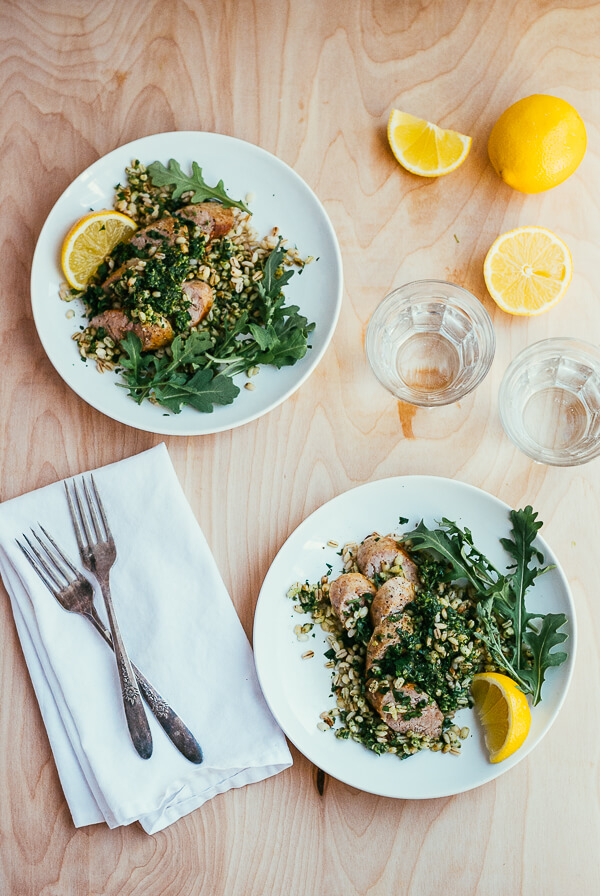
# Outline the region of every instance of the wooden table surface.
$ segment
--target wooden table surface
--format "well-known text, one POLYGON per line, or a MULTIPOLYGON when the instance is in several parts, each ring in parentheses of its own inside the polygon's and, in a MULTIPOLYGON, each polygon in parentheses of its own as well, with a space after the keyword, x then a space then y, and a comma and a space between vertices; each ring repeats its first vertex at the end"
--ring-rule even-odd
POLYGON ((153 837, 136 825, 111 831, 104 824, 76 831, 67 808, 15 629, 8 597, 0 590, 0 893, 12 896, 67 896, 71 894, 221 896, 475 893, 490 896, 600 892, 598 846, 600 833, 598 663, 595 629, 600 482, 598 461, 571 470, 537 465, 513 447, 501 429, 497 404, 499 382, 510 359, 527 344, 550 335, 573 335, 597 341, 600 335, 600 92, 600 4, 585 0, 448 0, 444 2, 242 0, 93 2, 89 0, 4 0, 0 5, 1 153, 2 189, 0 494, 4 500, 78 472, 130 456, 163 440, 112 421, 85 404, 59 378, 42 349, 32 318, 28 281, 34 248, 44 220, 60 194, 81 171, 104 154, 133 139, 168 130, 210 130, 250 141, 279 156, 302 176, 324 204, 340 240, 345 276, 343 307, 335 336, 316 372, 288 401, 264 417, 233 431, 203 437, 166 439, 171 458, 249 637, 261 582, 283 541, 313 509, 349 488, 387 476, 430 473, 479 486, 514 507, 533 503, 572 586, 581 634, 574 678, 564 707, 547 737, 529 757, 493 782, 460 796, 417 802, 379 798, 329 779, 320 796, 311 764, 293 748, 294 767, 264 782, 225 794, 153 837), (477 294, 494 319, 497 354, 484 384, 458 404, 428 412, 399 405, 370 374, 362 349, 366 324, 376 305, 391 288, 417 278, 451 279, 477 294), (486 148, 491 125, 509 103, 533 93, 554 93, 573 103, 588 126, 588 153, 574 177, 548 193, 523 195, 502 184, 488 162, 486 148), (513 318, 497 310, 485 288, 481 267, 487 250, 499 233, 532 222, 552 228, 568 242, 574 259, 574 281, 561 305, 532 320, 513 318), (395 106, 473 136, 471 155, 459 170, 441 179, 419 179, 400 169, 386 145, 386 120, 395 106))

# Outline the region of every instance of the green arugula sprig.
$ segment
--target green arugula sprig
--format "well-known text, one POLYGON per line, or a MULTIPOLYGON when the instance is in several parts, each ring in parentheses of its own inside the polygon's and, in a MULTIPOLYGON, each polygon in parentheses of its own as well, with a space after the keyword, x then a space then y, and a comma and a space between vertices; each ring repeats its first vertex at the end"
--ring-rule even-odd
POLYGON ((265 262, 262 280, 257 283, 259 319, 251 319, 246 311, 216 339, 207 333, 195 331, 176 337, 171 346, 171 354, 158 357, 153 353, 142 353, 140 338, 130 331, 121 342, 123 353, 120 361, 128 393, 139 405, 147 397, 178 414, 184 405, 189 405, 199 411, 210 413, 215 405, 231 404, 241 390, 231 379, 236 374, 259 365, 272 365, 279 368, 293 364, 307 353, 309 335, 314 328, 294 305, 286 306, 282 290, 292 275, 292 271, 280 271, 285 252, 280 241, 265 262))
POLYGON ((429 529, 422 521, 414 531, 403 536, 402 541, 410 541, 412 550, 432 550, 448 563, 447 580, 465 579, 475 588, 478 614, 481 623, 483 639, 493 660, 512 677, 526 694, 530 694, 534 705, 540 702, 543 683, 548 668, 562 664, 567 658, 566 652, 554 650, 567 639, 567 633, 559 630, 568 622, 564 613, 528 613, 524 598, 535 579, 553 567, 543 566, 544 556, 533 544, 542 523, 530 505, 523 509, 510 511, 511 537, 499 540, 514 562, 506 574, 502 574, 474 544, 471 531, 443 517, 437 529, 429 529))
POLYGON ((192 203, 198 203, 208 200, 216 200, 222 203, 224 207, 236 207, 249 213, 248 207, 241 201, 231 199, 226 193, 222 178, 214 188, 207 185, 202 175, 202 170, 196 162, 192 162, 192 172, 191 176, 184 173, 179 163, 172 158, 166 168, 159 160, 154 162, 148 166, 147 170, 155 187, 174 185, 173 199, 178 200, 184 192, 193 191, 192 203))
POLYGON ((284 366, 292 365, 306 355, 309 334, 314 330, 314 323, 309 324, 307 318, 299 313, 299 307, 295 305, 286 306, 283 288, 293 275, 293 271, 279 271, 286 252, 280 240, 265 262, 262 280, 257 282, 259 321, 253 320, 245 312, 228 328, 206 356, 212 363, 220 366, 223 372, 230 376, 258 365, 272 365, 279 369, 284 366))
POLYGON ((173 412, 179 413, 183 405, 189 405, 201 412, 211 413, 215 404, 225 405, 233 402, 241 390, 232 381, 230 377, 205 367, 205 353, 212 340, 207 335, 193 332, 184 341, 181 335, 175 338, 171 346, 172 356, 157 357, 153 354, 142 354, 140 339, 130 331, 120 344, 125 354, 120 362, 124 370, 125 385, 129 388, 128 394, 139 404, 146 398, 150 397, 173 412))

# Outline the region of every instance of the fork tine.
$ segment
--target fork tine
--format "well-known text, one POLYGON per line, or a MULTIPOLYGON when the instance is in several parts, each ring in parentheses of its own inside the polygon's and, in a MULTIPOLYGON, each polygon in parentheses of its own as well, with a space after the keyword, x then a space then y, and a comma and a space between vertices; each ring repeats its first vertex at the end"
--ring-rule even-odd
POLYGON ((66 481, 65 480, 64 485, 68 503, 70 514, 74 529, 80 553, 87 547, 84 545, 83 535, 79 521, 77 511, 74 504, 72 496, 66 481))
MULTIPOLYGON (((64 583, 60 580, 59 575, 60 570, 58 570, 50 564, 49 564, 47 559, 36 547, 24 533, 23 536, 30 550, 37 559, 46 573, 57 589, 61 589, 64 587, 64 583)), ((42 548, 44 547, 40 541, 42 548)))
MULTIPOLYGON (((68 568, 62 563, 60 559, 56 557, 49 546, 45 543, 37 532, 32 527, 31 532, 41 548, 42 548, 43 554, 38 553, 37 556, 45 558, 49 566, 54 572, 56 578, 60 574, 68 585, 73 581, 73 577, 69 573, 68 568)), ((35 545, 28 541, 32 549, 35 549, 35 545)))
MULTIPOLYGON (((105 539, 105 534, 101 527, 100 520, 96 507, 96 502, 91 494, 87 480, 84 477, 83 482, 83 487, 86 497, 91 518, 94 528, 96 536, 96 541, 100 541, 105 539)), ((92 476, 92 483, 95 495, 99 501, 99 496, 92 476)), ((105 518, 101 510, 103 522, 105 518)))
POLYGON ((86 515, 84 511, 82 499, 80 493, 80 488, 77 482, 73 481, 73 489, 80 517, 88 547, 95 543, 93 535, 86 515))
MULTIPOLYGON (((75 579, 80 573, 71 560, 59 546, 51 535, 45 529, 38 521, 38 526, 56 553, 52 558, 67 580, 69 580, 69 576, 66 570, 70 570, 75 579)), ((51 554, 47 545, 44 545, 39 536, 34 532, 35 537, 44 547, 47 553, 51 554)))
POLYGON ((102 521, 107 538, 112 538, 111 534, 103 504, 99 494, 93 474, 90 474, 90 476, 97 505, 101 515, 102 521))
MULTIPOLYGON (((17 538, 15 540, 17 544, 31 565, 42 581, 55 597, 57 593, 57 587, 49 577, 34 556, 17 538)), ((26 539, 26 536, 22 536, 26 539)))

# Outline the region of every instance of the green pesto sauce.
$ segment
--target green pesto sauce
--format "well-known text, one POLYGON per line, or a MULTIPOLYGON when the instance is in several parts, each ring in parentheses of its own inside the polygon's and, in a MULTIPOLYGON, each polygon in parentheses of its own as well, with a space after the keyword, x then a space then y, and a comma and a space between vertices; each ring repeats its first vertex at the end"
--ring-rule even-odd
MULTIPOLYGON (((184 253, 180 245, 169 245, 165 239, 156 251, 165 258, 147 257, 147 247, 139 249, 129 243, 119 243, 109 257, 114 263, 112 271, 116 270, 131 259, 142 258, 146 263, 142 271, 126 270, 122 278, 116 281, 106 293, 101 285, 108 276, 111 269, 107 261, 100 266, 93 281, 82 296, 91 317, 106 310, 117 307, 125 311, 133 320, 138 314, 131 315, 133 311, 144 313, 147 323, 160 318, 167 318, 176 334, 186 331, 189 326, 190 316, 188 312, 190 301, 182 291, 182 286, 191 270, 190 259, 197 259, 201 264, 206 254, 206 242, 204 236, 189 238, 189 252, 184 253)), ((229 258, 234 248, 229 240, 223 239, 212 244, 213 251, 217 249, 220 257, 229 258)))
MULTIPOLYGON (((463 687, 453 669, 454 660, 462 655, 459 647, 454 647, 447 639, 443 644, 445 655, 438 652, 433 645, 440 642, 435 636, 436 620, 441 609, 438 593, 429 587, 418 593, 409 607, 412 613, 413 631, 398 630, 399 643, 391 645, 378 665, 382 676, 387 675, 410 682, 433 698, 444 713, 458 709, 458 698, 469 694, 469 687, 463 687), (448 674, 457 679, 453 688, 448 683, 448 674)), ((468 618, 449 607, 445 607, 446 617, 443 624, 448 627, 445 631, 451 632, 453 637, 463 636, 465 640, 459 643, 467 643, 473 635, 467 624, 468 618)))

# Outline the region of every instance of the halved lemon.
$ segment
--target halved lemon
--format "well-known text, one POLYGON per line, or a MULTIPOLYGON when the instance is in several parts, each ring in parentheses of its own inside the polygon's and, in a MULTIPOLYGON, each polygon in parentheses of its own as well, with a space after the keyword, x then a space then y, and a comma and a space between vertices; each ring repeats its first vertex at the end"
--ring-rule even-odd
POLYGON ((505 233, 495 241, 488 252, 484 264, 484 277, 489 292, 500 308, 514 315, 539 315, 555 305, 563 298, 571 281, 573 268, 571 254, 564 241, 547 229, 535 226, 526 226, 505 233))
POLYGON ((388 123, 387 134, 390 146, 397 160, 408 170, 421 176, 434 177, 448 173, 459 167, 468 155, 472 142, 471 138, 455 131, 442 129, 436 125, 399 110, 392 110, 388 123))
POLYGON ((531 725, 531 715, 526 696, 509 676, 499 673, 482 673, 474 676, 471 688, 476 710, 485 732, 485 739, 491 763, 498 763, 509 757, 521 747, 527 736, 531 725))
POLYGON ((61 253, 61 263, 64 275, 70 286, 76 289, 84 289, 104 258, 111 253, 118 243, 128 238, 136 231, 137 225, 131 218, 119 212, 108 210, 103 210, 88 214, 78 221, 70 230, 64 240, 61 253))

